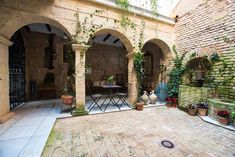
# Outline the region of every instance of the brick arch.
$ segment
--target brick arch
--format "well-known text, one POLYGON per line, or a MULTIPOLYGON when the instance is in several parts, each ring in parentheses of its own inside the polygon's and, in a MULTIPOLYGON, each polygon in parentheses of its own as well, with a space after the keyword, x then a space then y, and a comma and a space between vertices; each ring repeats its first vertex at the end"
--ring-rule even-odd
POLYGON ((186 66, 189 61, 194 59, 197 58, 206 58, 210 63, 210 58, 213 53, 217 51, 216 50, 211 48, 212 49, 206 48, 197 48, 199 49, 195 49, 187 53, 184 58, 182 62, 183 66, 186 66))
POLYGON ((155 39, 150 39, 146 41, 145 40, 144 46, 145 44, 150 42, 155 44, 156 45, 160 48, 161 48, 162 51, 164 55, 164 59, 168 59, 173 57, 172 56, 171 50, 169 44, 168 44, 164 41, 163 40, 154 38, 155 39))
POLYGON ((108 33, 114 36, 119 39, 120 39, 120 40, 126 48, 128 54, 133 52, 134 48, 133 50, 133 46, 131 42, 124 34, 119 31, 112 29, 107 28, 103 28, 99 30, 93 34, 93 36, 97 35, 106 34, 108 33))
POLYGON ((70 31, 65 27, 70 27, 65 25, 64 25, 56 19, 51 18, 46 16, 32 14, 22 14, 18 16, 16 16, 12 18, 4 24, 0 31, 0 34, 8 39, 12 38, 11 37, 16 31, 24 26, 35 23, 42 23, 49 24, 61 30, 68 35, 68 37, 72 38, 71 31, 70 31))

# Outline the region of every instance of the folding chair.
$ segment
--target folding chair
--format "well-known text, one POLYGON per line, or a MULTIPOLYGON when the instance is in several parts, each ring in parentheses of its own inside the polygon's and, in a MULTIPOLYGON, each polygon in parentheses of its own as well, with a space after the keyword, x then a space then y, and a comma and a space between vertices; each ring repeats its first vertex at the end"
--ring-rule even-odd
POLYGON ((86 87, 88 91, 88 95, 91 97, 92 101, 90 105, 89 105, 87 109, 89 109, 89 112, 96 106, 102 111, 101 105, 98 104, 99 100, 102 98, 102 94, 96 93, 96 91, 93 91, 90 86, 86 83, 86 87))
POLYGON ((120 106, 118 107, 120 108, 124 105, 129 106, 127 107, 133 108, 127 103, 126 99, 127 100, 130 90, 131 86, 132 85, 128 83, 124 86, 127 88, 127 92, 123 92, 117 93, 115 94, 117 95, 119 99, 118 98, 117 104, 117 106, 119 102, 122 102, 120 106))

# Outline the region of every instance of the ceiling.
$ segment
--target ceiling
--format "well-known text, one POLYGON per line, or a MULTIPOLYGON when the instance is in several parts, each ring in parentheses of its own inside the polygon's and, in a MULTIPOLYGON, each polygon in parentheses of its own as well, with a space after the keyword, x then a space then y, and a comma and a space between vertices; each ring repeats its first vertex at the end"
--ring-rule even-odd
MULTIPOLYGON (((47 24, 39 23, 34 23, 36 24, 31 24, 24 27, 25 30, 29 32, 37 32, 51 34, 51 33, 55 34, 64 38, 68 38, 67 34, 65 33, 61 30, 51 25, 47 24)), ((93 42, 96 43, 108 45, 118 47, 123 48, 124 46, 120 40, 114 36, 110 34, 106 33, 108 34, 103 34, 95 36, 92 39, 93 42)))
POLYGON ((120 40, 114 36, 113 36, 110 34, 101 34, 103 35, 98 35, 93 37, 92 40, 95 44, 96 43, 108 45, 112 46, 119 47, 123 48, 124 47, 121 41, 122 40, 120 40))

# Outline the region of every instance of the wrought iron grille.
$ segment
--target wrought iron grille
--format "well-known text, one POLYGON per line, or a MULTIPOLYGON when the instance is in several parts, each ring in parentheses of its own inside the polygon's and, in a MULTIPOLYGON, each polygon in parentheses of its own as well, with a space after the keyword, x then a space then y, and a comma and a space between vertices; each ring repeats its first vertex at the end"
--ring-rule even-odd
POLYGON ((10 105, 10 109, 12 109, 23 103, 25 100, 25 50, 23 38, 19 29, 12 37, 11 40, 13 43, 13 45, 9 47, 9 89, 10 105))

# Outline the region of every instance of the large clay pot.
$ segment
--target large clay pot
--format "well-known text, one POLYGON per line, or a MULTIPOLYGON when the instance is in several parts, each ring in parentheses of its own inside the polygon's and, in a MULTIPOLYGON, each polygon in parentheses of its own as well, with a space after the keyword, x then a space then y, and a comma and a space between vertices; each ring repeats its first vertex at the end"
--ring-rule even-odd
POLYGON ((155 94, 153 89, 150 93, 149 98, 151 104, 155 104, 157 100, 157 96, 155 94))
POLYGON ((207 112, 208 109, 198 108, 198 112, 200 116, 206 116, 207 112))
POLYGON ((69 95, 61 95, 62 102, 66 105, 71 105, 73 101, 73 96, 69 95))
POLYGON ((222 117, 218 116, 218 122, 222 125, 228 125, 229 121, 230 120, 226 117, 222 117))
POLYGON ((149 100, 149 99, 148 95, 146 91, 143 92, 145 93, 141 96, 141 100, 145 103, 143 104, 147 105, 147 103, 149 100))
POLYGON ((137 102, 136 104, 136 108, 138 111, 142 111, 143 110, 144 102, 137 102))

